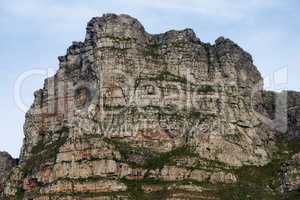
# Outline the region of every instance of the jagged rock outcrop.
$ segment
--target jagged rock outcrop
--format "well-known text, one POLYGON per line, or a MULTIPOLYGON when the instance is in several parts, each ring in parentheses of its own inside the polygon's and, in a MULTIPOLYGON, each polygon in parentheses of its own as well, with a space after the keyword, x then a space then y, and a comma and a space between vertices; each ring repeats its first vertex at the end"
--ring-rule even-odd
POLYGON ((13 158, 6 152, 0 152, 0 193, 2 193, 4 189, 4 184, 6 179, 13 167, 17 165, 17 160, 13 158))
POLYGON ((27 114, 24 127, 25 137, 19 164, 12 172, 5 186, 4 194, 6 199, 33 199, 38 200, 61 199, 158 199, 232 199, 236 196, 227 196, 232 189, 243 188, 243 171, 266 166, 273 159, 276 130, 263 120, 261 116, 268 116, 269 111, 264 103, 264 96, 262 92, 262 77, 253 64, 252 57, 230 39, 218 38, 213 45, 200 41, 192 30, 172 31, 156 35, 148 34, 138 20, 126 15, 107 14, 101 17, 94 18, 88 23, 85 42, 73 42, 66 55, 59 57, 60 66, 55 76, 45 80, 44 88, 35 92, 35 100, 27 114))

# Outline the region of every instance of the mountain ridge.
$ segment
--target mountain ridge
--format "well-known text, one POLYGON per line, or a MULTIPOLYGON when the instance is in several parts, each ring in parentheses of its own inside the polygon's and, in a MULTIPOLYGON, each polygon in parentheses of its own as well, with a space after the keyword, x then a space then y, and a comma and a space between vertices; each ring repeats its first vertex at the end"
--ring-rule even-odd
POLYGON ((24 128, 25 137, 18 165, 12 169, 3 188, 2 195, 4 199, 44 200, 53 199, 197 199, 274 199, 298 194, 299 186, 298 160, 299 144, 298 140, 300 123, 298 98, 299 94, 290 92, 277 98, 275 93, 263 91, 263 78, 253 63, 252 56, 232 41, 221 37, 212 45, 200 41, 192 29, 185 29, 181 31, 168 31, 162 34, 148 34, 138 20, 127 15, 106 14, 101 17, 95 17, 87 24, 85 42, 74 42, 68 49, 66 55, 59 57, 59 69, 55 75, 45 80, 44 87, 35 92, 35 101, 27 113, 24 128), (278 106, 277 100, 287 97, 290 110, 274 109, 285 105, 283 100, 278 106), (285 113, 287 117, 287 130, 278 129, 285 124, 285 113), (248 177, 250 174, 259 175, 258 180, 248 177), (280 143, 281 136, 286 143, 280 143), (286 150, 281 152, 278 147, 286 150))

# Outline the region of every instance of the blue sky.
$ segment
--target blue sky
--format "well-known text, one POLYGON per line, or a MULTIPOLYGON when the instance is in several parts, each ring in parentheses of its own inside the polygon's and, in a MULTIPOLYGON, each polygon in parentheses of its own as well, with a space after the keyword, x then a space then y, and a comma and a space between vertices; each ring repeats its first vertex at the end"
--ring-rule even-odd
MULTIPOLYGON (((0 126, 0 149, 10 152, 13 156, 18 157, 22 143, 23 135, 24 112, 17 107, 14 98, 14 87, 16 79, 24 72, 34 69, 58 69, 57 57, 65 54, 67 47, 74 41, 82 41, 84 37, 86 24, 91 17, 100 16, 104 13, 125 13, 137 18, 143 23, 147 31, 151 33, 157 33, 164 32, 170 29, 177 29, 192 28, 203 42, 215 43, 213 41, 221 35, 231 39, 252 54, 255 63, 261 72, 268 80, 272 80, 275 72, 285 67, 288 74, 288 82, 281 87, 300 91, 299 77, 300 73, 300 42, 299 38, 300 32, 300 1, 296 0, 206 0, 112 0, 108 1, 90 0, 25 0, 0 0, 0 101, 1 105, 0 126)), ((37 75, 27 79, 23 82, 21 93, 25 103, 30 106, 33 98, 33 91, 42 87, 44 76, 37 75)), ((280 89, 267 82, 266 89, 280 89)))

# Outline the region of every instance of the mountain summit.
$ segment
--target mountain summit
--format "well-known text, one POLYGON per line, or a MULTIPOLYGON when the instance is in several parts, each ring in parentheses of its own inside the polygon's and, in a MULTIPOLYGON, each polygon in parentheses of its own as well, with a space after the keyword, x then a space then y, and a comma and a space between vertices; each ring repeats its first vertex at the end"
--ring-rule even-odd
POLYGON ((162 34, 149 35, 138 20, 127 15, 106 14, 101 17, 95 17, 87 24, 85 42, 74 42, 68 49, 66 55, 59 57, 59 69, 55 75, 45 80, 44 87, 34 93, 36 99, 27 113, 24 128, 25 137, 18 165, 12 169, 1 184, 3 199, 41 200, 72 199, 97 200, 102 199, 265 199, 295 198, 300 185, 299 157, 300 147, 298 140, 300 125, 299 93, 293 92, 276 93, 263 91, 262 77, 253 63, 251 55, 245 51, 231 40, 220 37, 212 44, 202 42, 191 29, 178 31, 172 30, 162 34), (278 100, 288 97, 286 112, 277 108, 278 100), (286 124, 287 129, 278 129, 286 124))

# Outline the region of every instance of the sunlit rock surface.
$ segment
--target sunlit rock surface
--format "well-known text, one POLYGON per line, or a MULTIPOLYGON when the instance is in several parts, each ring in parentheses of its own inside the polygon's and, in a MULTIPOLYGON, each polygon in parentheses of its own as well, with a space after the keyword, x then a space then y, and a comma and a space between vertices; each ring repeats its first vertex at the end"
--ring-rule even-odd
MULTIPOLYGON (((266 93, 262 92, 262 77, 253 64, 251 56, 231 40, 220 37, 212 44, 202 42, 190 28, 180 31, 172 30, 162 34, 154 35, 147 33, 139 21, 127 15, 106 14, 101 17, 95 17, 87 25, 87 32, 84 42, 75 42, 68 48, 66 56, 59 56, 60 66, 55 76, 46 79, 43 89, 36 91, 34 103, 26 115, 24 143, 20 157, 20 164, 10 173, 2 193, 4 199, 50 200, 57 199, 210 199, 265 199, 264 195, 272 197, 287 191, 296 190, 299 185, 287 190, 282 188, 288 186, 270 180, 282 180, 279 163, 278 171, 267 177, 267 173, 263 173, 280 151, 276 142, 279 130, 270 121, 273 107, 266 100, 266 93), (260 179, 250 179, 260 174, 264 174, 261 185, 260 179)), ((296 105, 297 97, 291 104, 296 105)), ((288 149, 287 154, 293 151, 288 149)), ((274 102, 271 96, 270 101, 274 102)))

